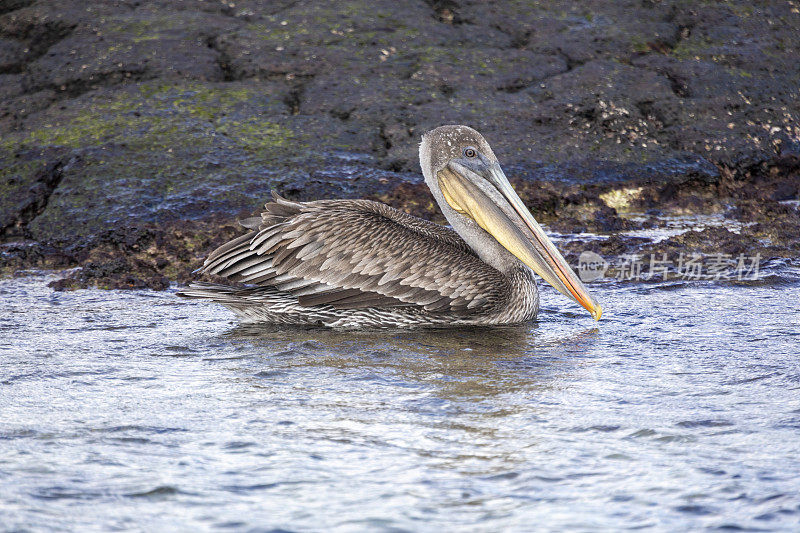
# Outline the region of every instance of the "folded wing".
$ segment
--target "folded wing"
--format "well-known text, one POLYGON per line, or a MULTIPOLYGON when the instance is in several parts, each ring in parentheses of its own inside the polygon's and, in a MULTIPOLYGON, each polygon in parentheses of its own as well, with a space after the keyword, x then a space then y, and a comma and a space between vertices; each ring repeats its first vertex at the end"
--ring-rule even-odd
POLYGON ((377 307, 417 306, 431 312, 474 313, 489 309, 503 300, 509 288, 504 276, 480 260, 455 232, 439 225, 414 217, 380 203, 363 200, 330 200, 311 202, 292 202, 276 196, 275 201, 267 204, 261 218, 247 219, 241 223, 253 231, 222 246, 213 252, 205 262, 202 272, 227 277, 233 281, 271 287, 295 295, 302 306, 329 305, 339 309, 377 307))

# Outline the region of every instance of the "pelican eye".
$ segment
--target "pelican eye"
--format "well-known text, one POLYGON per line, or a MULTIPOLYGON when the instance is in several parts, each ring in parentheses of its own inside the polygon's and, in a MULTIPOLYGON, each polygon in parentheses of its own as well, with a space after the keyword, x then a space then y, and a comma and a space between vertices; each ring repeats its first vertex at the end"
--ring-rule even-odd
POLYGON ((471 147, 468 147, 464 149, 464 156, 468 158, 472 158, 476 157, 477 153, 475 149, 471 147))

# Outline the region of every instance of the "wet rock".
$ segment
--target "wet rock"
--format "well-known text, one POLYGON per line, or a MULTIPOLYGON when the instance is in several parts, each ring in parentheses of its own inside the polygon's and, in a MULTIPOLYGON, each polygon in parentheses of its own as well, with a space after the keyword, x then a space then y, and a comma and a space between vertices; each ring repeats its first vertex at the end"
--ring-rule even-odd
POLYGON ((670 256, 683 252, 688 253, 694 252, 703 254, 720 253, 732 255, 755 253, 758 249, 763 248, 757 240, 749 236, 734 233, 725 227, 708 227, 699 231, 694 230, 671 237, 656 244, 647 247, 646 251, 650 253, 666 254, 670 256))
POLYGON ((594 214, 594 222, 596 227, 601 231, 607 233, 619 231, 624 229, 628 229, 632 226, 628 221, 618 216, 616 209, 606 206, 601 206, 594 214))
POLYGON ((31 173, 22 173, 18 175, 7 168, 23 168, 26 164, 23 158, 19 158, 15 161, 6 162, 6 169, 9 173, 7 178, 2 185, 3 193, 0 199, 0 235, 9 238, 26 236, 27 224, 41 214, 46 207, 51 195, 63 177, 63 161, 55 160, 43 165, 34 164, 31 173))
POLYGON ((24 53, 24 47, 22 43, 14 40, 0 38, 0 73, 15 73, 22 69, 22 57, 24 53))
POLYGON ((36 90, 51 88, 75 96, 91 90, 127 82, 154 78, 169 79, 193 79, 207 81, 221 81, 223 77, 216 52, 207 45, 206 40, 224 25, 224 19, 220 20, 207 15, 183 11, 168 16, 155 10, 142 9, 136 18, 108 17, 99 24, 90 26, 82 25, 47 50, 43 55, 28 65, 26 83, 29 89, 36 90))
MULTIPOLYGON (((6 242, 34 241, 30 254, 14 251, 0 268, 61 264, 91 266, 69 285, 159 286, 161 275, 175 281, 203 254, 196 241, 218 242, 221 223, 258 210, 273 188, 295 199, 370 197, 434 220, 443 221, 419 175, 417 152, 420 133, 444 123, 468 123, 486 134, 519 194, 540 221, 563 233, 593 232, 607 235, 661 223, 629 215, 657 209, 662 215, 714 213, 757 224, 730 239, 764 239, 773 249, 792 250, 793 215, 772 204, 797 198, 800 153, 797 14, 789 3, 752 4, 736 1, 713 6, 670 1, 535 4, 438 1, 409 3, 386 1, 335 3, 247 0, 228 3, 195 1, 105 2, 8 0, 0 3, 0 222, 6 242), (148 246, 135 245, 143 228, 158 230, 148 246), (195 233, 195 240, 176 236, 178 231, 195 233), (136 279, 121 279, 125 267, 136 279), (109 241, 109 228, 122 232, 109 241)), ((734 246, 719 235, 714 247, 734 246)))
POLYGON ((10 276, 19 270, 38 269, 58 270, 78 266, 78 260, 63 248, 50 244, 33 241, 18 240, 0 244, 0 276, 10 276))
MULTIPOLYGON (((170 224, 154 225, 120 226, 106 231, 88 240, 49 250, 55 257, 48 259, 42 251, 36 251, 40 267, 49 268, 56 262, 54 258, 61 258, 62 267, 80 266, 61 279, 55 281, 50 285, 58 290, 69 290, 94 286, 98 287, 120 289, 145 289, 162 290, 168 287, 171 280, 184 283, 191 279, 191 271, 201 266, 207 250, 220 245, 241 233, 241 229, 217 220, 213 222, 193 224, 177 221, 170 224)), ((8 266, 13 250, 9 250, 0 256, 8 266)), ((17 257, 22 254, 16 250, 17 257)))
POLYGON ((560 242, 558 246, 568 263, 577 268, 581 254, 585 252, 592 252, 599 255, 611 265, 619 262, 620 258, 634 256, 642 253, 643 248, 652 243, 650 239, 639 237, 622 236, 616 234, 604 239, 581 240, 575 239, 560 242))
POLYGON ((149 264, 138 261, 126 260, 122 258, 114 258, 102 263, 87 262, 76 272, 64 278, 52 282, 48 285, 56 290, 65 290, 90 287, 90 286, 111 289, 140 289, 163 290, 169 287, 169 279, 153 272, 149 264))
POLYGON ((746 220, 754 223, 745 229, 746 234, 769 243, 777 247, 793 250, 800 250, 800 210, 795 206, 772 201, 758 200, 740 200, 732 211, 732 215, 741 220, 746 220))
POLYGON ((800 196, 800 184, 796 181, 798 180, 786 179, 777 183, 771 195, 771 200, 780 201, 791 200, 800 196))
POLYGON ((548 228, 552 231, 563 234, 576 234, 585 233, 588 229, 587 225, 577 218, 562 216, 552 221, 547 224, 548 228))

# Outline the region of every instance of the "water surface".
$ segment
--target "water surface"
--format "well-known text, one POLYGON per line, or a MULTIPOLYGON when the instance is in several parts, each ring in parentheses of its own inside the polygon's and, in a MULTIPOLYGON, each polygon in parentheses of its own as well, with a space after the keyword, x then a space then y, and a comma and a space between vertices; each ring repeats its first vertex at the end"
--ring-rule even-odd
POLYGON ((800 284, 778 281, 741 285, 705 283, 665 285, 592 284, 607 313, 599 324, 554 291, 544 288, 540 321, 521 327, 443 331, 340 332, 239 326, 228 311, 210 304, 177 300, 172 293, 99 291, 52 292, 44 276, 0 281, 0 521, 5 529, 60 530, 334 530, 493 531, 504 529, 551 531, 730 529, 788 531, 800 529, 800 284))

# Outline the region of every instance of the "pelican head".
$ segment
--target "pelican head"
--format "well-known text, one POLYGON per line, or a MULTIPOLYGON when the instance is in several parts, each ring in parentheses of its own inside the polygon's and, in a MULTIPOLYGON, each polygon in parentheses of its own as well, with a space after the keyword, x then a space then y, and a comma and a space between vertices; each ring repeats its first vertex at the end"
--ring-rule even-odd
MULTIPOLYGON (((420 160, 425 180, 451 225, 457 230, 478 227, 489 236, 553 287, 586 308, 597 321, 601 318, 602 308, 589 294, 585 287, 512 188, 490 146, 480 133, 466 126, 448 125, 434 129, 423 136, 420 148, 420 160)), ((475 250, 478 239, 466 240, 475 250)), ((476 249, 477 254, 481 255, 481 249, 476 249)))

